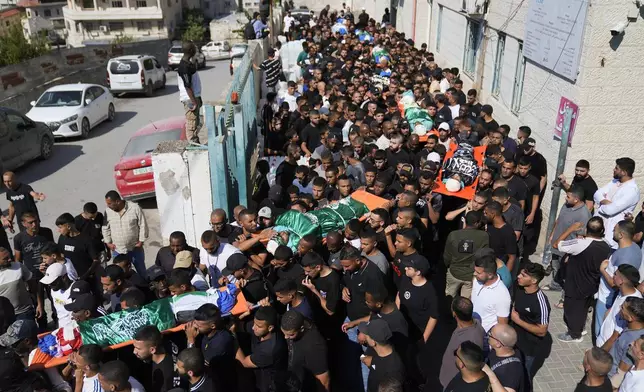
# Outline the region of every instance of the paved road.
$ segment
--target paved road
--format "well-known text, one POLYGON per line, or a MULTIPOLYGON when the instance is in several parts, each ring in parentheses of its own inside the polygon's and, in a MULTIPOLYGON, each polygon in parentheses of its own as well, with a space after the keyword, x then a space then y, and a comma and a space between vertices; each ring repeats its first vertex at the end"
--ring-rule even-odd
MULTIPOLYGON (((83 204, 89 201, 96 202, 100 209, 105 209, 104 196, 107 191, 115 188, 113 169, 131 135, 149 122, 183 114, 183 108, 178 99, 177 77, 175 72, 168 72, 167 77, 167 87, 163 90, 158 90, 153 98, 129 94, 116 99, 117 116, 113 123, 106 122, 94 129, 87 140, 65 140, 55 144, 53 155, 48 161, 35 161, 16 171, 20 180, 31 185, 36 191, 46 193, 47 199, 38 205, 43 225, 55 231, 54 220, 65 211, 75 215, 81 212, 83 204)), ((202 84, 204 101, 217 100, 228 86, 230 80, 229 61, 211 61, 206 69, 199 72, 202 84)), ((145 211, 150 229, 150 238, 145 245, 148 264, 153 262, 156 252, 163 242, 160 236, 159 220, 155 199, 139 202, 145 211)), ((0 198, 0 205, 5 211, 7 207, 4 194, 0 198)))

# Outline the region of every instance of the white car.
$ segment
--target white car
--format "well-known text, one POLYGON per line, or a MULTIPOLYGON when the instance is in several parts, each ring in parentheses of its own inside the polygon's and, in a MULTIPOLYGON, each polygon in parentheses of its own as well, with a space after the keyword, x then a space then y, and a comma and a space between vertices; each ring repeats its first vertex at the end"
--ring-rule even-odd
POLYGON ((65 138, 79 136, 87 138, 91 129, 105 120, 112 121, 115 117, 114 97, 106 87, 93 84, 66 84, 53 87, 44 92, 38 100, 31 102, 32 109, 25 115, 32 120, 45 123, 49 126, 55 138, 65 138))
MULTIPOLYGON (((168 65, 172 70, 176 70, 180 62, 183 57, 183 50, 181 45, 175 45, 170 48, 168 52, 168 65)), ((198 69, 202 69, 206 67, 206 56, 197 48, 197 53, 194 57, 194 61, 195 61, 198 69)))
POLYGON ((128 55, 115 58, 109 60, 107 66, 107 85, 112 93, 143 92, 148 96, 152 96, 156 88, 164 88, 166 84, 166 79, 165 70, 158 60, 154 56, 146 55, 128 55))
POLYGON ((232 58, 239 54, 245 54, 248 48, 248 44, 234 44, 231 49, 230 52, 230 57, 232 58))
POLYGON ((212 41, 201 47, 201 50, 207 59, 213 60, 229 58, 230 54, 231 47, 228 41, 212 41))

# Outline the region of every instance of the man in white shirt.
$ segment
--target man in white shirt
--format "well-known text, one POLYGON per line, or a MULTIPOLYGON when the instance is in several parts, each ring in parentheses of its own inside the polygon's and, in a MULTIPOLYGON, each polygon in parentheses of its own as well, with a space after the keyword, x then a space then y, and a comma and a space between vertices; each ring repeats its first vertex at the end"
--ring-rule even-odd
POLYGON ((101 366, 98 374, 98 378, 101 388, 105 391, 132 392, 145 392, 144 386, 134 378, 130 376, 130 369, 123 361, 115 360, 106 363, 101 366))
POLYGON ((459 97, 457 91, 453 88, 449 88, 446 95, 449 104, 448 106, 450 110, 452 116, 452 120, 460 116, 460 106, 458 102, 459 97))
POLYGON ((295 21, 295 20, 294 16, 293 18, 290 11, 289 11, 284 18, 284 34, 286 37, 288 41, 290 37, 289 32, 295 21))
POLYGON ((51 295, 58 318, 58 328, 62 328, 73 325, 72 313, 65 308, 65 305, 73 302, 70 296, 71 292, 71 282, 68 276, 65 265, 60 263, 54 263, 48 267, 40 283, 48 286, 51 290, 51 295))
POLYGON ((103 355, 102 347, 94 344, 88 344, 80 347, 78 351, 71 353, 68 359, 68 364, 62 371, 63 375, 69 376, 73 373, 75 380, 75 386, 74 390, 78 392, 104 392, 98 380, 98 373, 103 355))
POLYGON ((616 165, 613 171, 613 180, 595 192, 594 197, 595 205, 599 206, 595 211, 595 216, 601 217, 604 221, 604 226, 606 230, 605 237, 606 240, 612 248, 617 249, 617 244, 613 237, 613 230, 616 224, 625 219, 625 215, 633 212, 640 199, 640 193, 638 185, 634 182, 633 175, 635 168, 635 162, 630 158, 624 157, 616 160, 616 165))
POLYGON ((511 304, 510 294, 497 273, 496 257, 492 254, 481 254, 478 251, 474 256, 475 260, 474 267, 474 277, 471 298, 474 310, 474 318, 478 319, 486 332, 489 332, 492 327, 498 323, 507 324, 509 319, 511 304))
MULTIPOLYGON (((642 298, 641 294, 636 288, 639 283, 640 277, 638 270, 630 264, 623 264, 618 267, 613 279, 615 285, 619 290, 619 294, 614 301, 612 306, 603 321, 600 332, 597 337, 596 345, 609 352, 613 344, 617 339, 624 328, 627 327, 627 323, 623 318, 621 314, 621 309, 624 302, 628 297, 635 297, 642 298)), ((605 263, 609 263, 606 259, 605 263)))
MULTIPOLYGON (((199 269, 203 272, 209 275, 211 287, 220 287, 219 280, 224 276, 222 272, 226 265, 227 260, 232 254, 241 253, 239 249, 232 245, 220 242, 216 234, 212 230, 208 230, 203 233, 201 238, 202 248, 200 251, 200 256, 199 269)), ((234 284, 235 278, 230 274, 228 281, 234 284)))
POLYGON ((640 338, 633 342, 629 351, 630 356, 634 359, 634 366, 627 372, 619 389, 619 392, 640 392, 644 390, 644 338, 640 338))

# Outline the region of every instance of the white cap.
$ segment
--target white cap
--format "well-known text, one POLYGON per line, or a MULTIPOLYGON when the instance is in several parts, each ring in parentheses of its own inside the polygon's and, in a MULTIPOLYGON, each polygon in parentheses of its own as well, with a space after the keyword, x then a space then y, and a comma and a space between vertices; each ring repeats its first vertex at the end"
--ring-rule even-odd
POLYGON ((441 159, 439 154, 435 152, 432 152, 427 155, 427 161, 431 161, 440 164, 441 159))
POLYGON ((258 213, 258 217, 263 218, 269 218, 269 220, 272 216, 272 212, 270 208, 270 207, 265 206, 260 209, 258 213))
POLYGON ((67 273, 65 265, 60 263, 54 263, 48 267, 44 276, 40 281, 40 283, 47 285, 51 284, 57 279, 62 276, 67 275, 67 273))
POLYGON ((449 131, 450 129, 449 124, 445 122, 444 122, 440 124, 438 128, 440 130, 445 130, 449 131))

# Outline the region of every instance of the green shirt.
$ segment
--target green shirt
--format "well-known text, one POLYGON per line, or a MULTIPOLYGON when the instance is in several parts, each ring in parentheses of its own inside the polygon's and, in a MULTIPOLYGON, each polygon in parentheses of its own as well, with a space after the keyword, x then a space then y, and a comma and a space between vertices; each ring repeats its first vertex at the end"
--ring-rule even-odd
POLYGON ((306 66, 304 63, 304 62, 308 56, 308 53, 304 51, 303 51, 298 55, 296 63, 303 69, 307 68, 306 67, 306 66), (302 65, 299 64, 301 63, 302 65))
POLYGON ((486 231, 474 229, 466 228, 465 229, 454 231, 449 234, 446 243, 444 254, 444 261, 450 272, 454 277, 460 280, 469 281, 473 279, 474 265, 474 253, 478 250, 484 248, 489 247, 489 236, 486 231))

